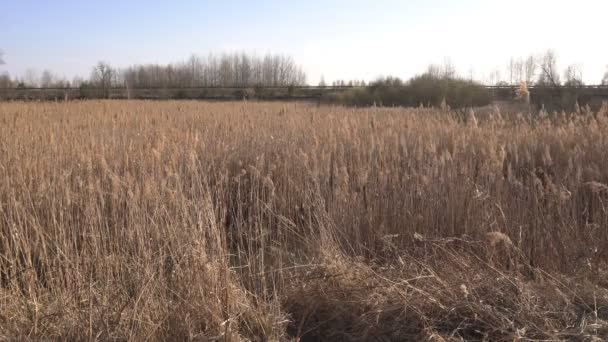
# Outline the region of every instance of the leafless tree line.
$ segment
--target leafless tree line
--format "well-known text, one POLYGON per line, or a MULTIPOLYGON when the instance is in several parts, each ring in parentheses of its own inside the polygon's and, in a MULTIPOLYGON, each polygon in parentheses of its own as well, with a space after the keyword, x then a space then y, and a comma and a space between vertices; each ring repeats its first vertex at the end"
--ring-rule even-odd
POLYGON ((30 87, 53 88, 67 88, 74 85, 77 86, 83 82, 81 78, 77 77, 71 82, 66 79, 55 74, 49 70, 44 70, 41 72, 35 69, 27 69, 22 76, 14 79, 7 73, 0 74, 0 88, 30 87))
MULTIPOLYGON (((536 78, 538 68, 537 57, 531 55, 525 58, 521 58, 517 59, 512 58, 509 62, 508 69, 509 85, 517 84, 521 82, 525 82, 528 84, 533 84, 536 78)), ((497 81, 500 77, 497 72, 496 75, 497 81)))
POLYGON ((278 54, 268 54, 262 57, 245 53, 232 53, 219 55, 210 54, 206 57, 192 55, 186 62, 164 65, 156 64, 136 65, 121 69, 112 66, 106 62, 99 62, 92 70, 90 77, 86 80, 76 76, 71 82, 46 70, 41 73, 33 69, 27 70, 20 78, 12 79, 6 74, 0 75, 0 87, 31 87, 56 88, 89 86, 107 89, 114 87, 141 88, 215 87, 293 86, 306 85, 306 75, 301 66, 297 65, 292 57, 278 54))
MULTIPOLYGON (((75 77, 71 82, 46 69, 41 72, 29 68, 21 77, 12 79, 7 73, 0 74, 0 88, 25 87, 59 88, 70 87, 79 87, 83 85, 96 86, 105 89, 112 87, 143 88, 215 87, 291 86, 306 85, 306 75, 300 66, 295 63, 292 57, 274 54, 268 54, 262 57, 243 53, 233 53, 218 55, 211 54, 205 57, 194 55, 184 62, 165 65, 153 64, 131 66, 123 69, 115 68, 104 62, 99 62, 93 69, 89 79, 75 77)), ((523 82, 530 85, 557 86, 561 85, 572 86, 584 85, 580 65, 572 64, 565 68, 562 79, 559 71, 557 55, 552 49, 543 54, 509 59, 506 78, 502 78, 500 70, 496 69, 487 76, 486 83, 492 85, 517 85, 523 82)), ((426 73, 451 77, 456 74, 456 69, 447 58, 443 65, 431 65, 426 73)), ((338 80, 332 82, 332 86, 366 86, 365 81, 348 81, 338 80)), ((608 86, 608 68, 601 81, 602 85, 608 86)), ((0 49, 0 65, 4 64, 3 54, 0 49)), ((323 77, 319 86, 327 86, 323 77)))
MULTIPOLYGON (((548 50, 544 54, 537 56, 531 55, 525 58, 511 58, 507 66, 507 80, 501 80, 498 71, 495 71, 495 76, 494 81, 498 84, 502 84, 515 85, 525 81, 529 85, 552 86, 558 86, 562 85, 569 86, 580 86, 584 85, 582 71, 579 65, 573 64, 567 66, 563 74, 563 81, 560 75, 558 65, 558 58, 556 52, 552 50, 548 50)), ((602 85, 608 85, 608 70, 602 81, 602 85)))
POLYGON ((185 62, 176 64, 162 65, 136 65, 117 72, 115 76, 115 82, 125 84, 129 87, 137 88, 172 87, 242 87, 265 86, 298 86, 306 84, 306 76, 302 68, 295 63, 291 56, 268 54, 262 57, 240 53, 218 55, 211 55, 204 57, 193 55, 185 62))

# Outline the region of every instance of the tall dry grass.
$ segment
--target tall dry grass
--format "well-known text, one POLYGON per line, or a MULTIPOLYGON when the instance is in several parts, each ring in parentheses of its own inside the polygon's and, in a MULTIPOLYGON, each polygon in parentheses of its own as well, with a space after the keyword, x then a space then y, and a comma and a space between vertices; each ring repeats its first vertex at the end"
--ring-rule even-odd
POLYGON ((317 107, 300 103, 92 102, 64 103, 2 103, 0 111, 0 339, 181 340, 359 340, 504 340, 607 338, 608 329, 607 217, 604 206, 608 194, 600 189, 608 182, 608 112, 584 112, 533 117, 527 114, 509 117, 495 113, 472 125, 455 113, 426 109, 317 107), (502 232, 509 240, 508 262, 498 262, 487 240, 487 232, 502 232))

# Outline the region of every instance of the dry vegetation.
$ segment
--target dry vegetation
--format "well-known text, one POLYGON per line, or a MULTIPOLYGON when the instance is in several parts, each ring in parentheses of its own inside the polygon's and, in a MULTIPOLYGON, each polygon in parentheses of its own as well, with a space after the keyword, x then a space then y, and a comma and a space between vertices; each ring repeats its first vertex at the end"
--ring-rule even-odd
POLYGON ((311 341, 495 340, 499 341, 607 339, 608 335, 608 218, 603 205, 608 193, 608 115, 607 111, 503 118, 496 112, 484 118, 461 120, 460 115, 429 109, 350 109, 291 103, 108 102, 0 103, 0 339, 196 340, 311 341))

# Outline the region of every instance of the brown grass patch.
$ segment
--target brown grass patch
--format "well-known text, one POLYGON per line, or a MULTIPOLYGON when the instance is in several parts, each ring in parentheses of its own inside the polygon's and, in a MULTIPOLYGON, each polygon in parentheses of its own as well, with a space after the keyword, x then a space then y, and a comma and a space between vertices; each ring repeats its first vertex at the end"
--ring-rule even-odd
POLYGON ((608 121, 603 113, 560 115, 475 118, 476 125, 467 124, 460 114, 430 109, 318 107, 300 103, 239 103, 92 101, 65 103, 1 103, 0 112, 0 339, 235 340, 367 341, 410 340, 486 340, 509 341, 607 338, 608 298, 605 195, 600 184, 608 183, 608 121), (518 267, 512 267, 494 252, 515 253, 518 267))

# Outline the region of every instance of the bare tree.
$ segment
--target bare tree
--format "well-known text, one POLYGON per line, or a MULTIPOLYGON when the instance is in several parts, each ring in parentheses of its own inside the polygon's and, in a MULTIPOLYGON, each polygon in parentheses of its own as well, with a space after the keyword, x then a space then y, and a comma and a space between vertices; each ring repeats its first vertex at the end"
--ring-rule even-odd
POLYGON ((509 85, 513 85, 515 80, 516 68, 516 63, 514 58, 511 58, 508 65, 509 81, 509 85))
POLYGON ((44 70, 40 78, 40 87, 44 88, 48 88, 52 86, 53 86, 54 81, 54 77, 52 73, 48 70, 44 70))
POLYGON ((31 68, 26 70, 23 79, 23 83, 24 83, 26 87, 38 87, 39 85, 40 79, 38 71, 35 69, 31 69, 31 68))
POLYGON ((561 85, 561 82, 557 66, 557 56, 553 50, 548 50, 545 54, 541 59, 540 68, 540 72, 539 78, 537 82, 538 85, 549 86, 557 86, 561 85))
POLYGON ((538 66, 536 60, 534 56, 530 56, 525 60, 523 70, 524 68, 524 73, 523 77, 526 84, 531 85, 534 80, 538 66))
POLYGON ((319 82, 318 86, 324 88, 327 86, 324 76, 325 75, 322 75, 319 82))
MULTIPOLYGON (((0 74, 0 88, 8 88, 12 87, 12 82, 9 75, 6 73, 2 74, 0 74)), ((1 51, 0 49, 0 65, 6 64, 5 63, 3 59, 2 60, 3 53, 2 49, 1 51)))
POLYGON ((490 74, 488 78, 488 81, 490 85, 501 85, 503 81, 502 80, 500 71, 498 68, 493 71, 490 74))
POLYGON ((523 59, 519 58, 515 63, 515 67, 514 65, 515 71, 515 82, 516 84, 520 84, 524 79, 524 69, 525 63, 523 59))
POLYGON ((442 67, 442 71, 441 71, 443 79, 452 79, 456 77, 456 71, 455 67, 450 58, 446 57, 445 59, 444 57, 444 63, 442 67))
POLYGON ((198 86, 200 82, 202 74, 202 64, 201 59, 197 56, 193 54, 189 59, 187 63, 190 75, 190 86, 193 87, 198 86))
POLYGON ((97 65, 93 70, 92 75, 92 81, 101 89, 103 97, 108 98, 110 94, 110 91, 115 74, 114 70, 107 62, 100 61, 97 65))
POLYGON ((566 69, 564 73, 565 83, 566 86, 576 87, 584 85, 583 80, 581 68, 577 65, 572 64, 574 65, 569 65, 566 69))
POLYGON ((15 84, 11 79, 10 75, 7 73, 2 73, 4 74, 0 74, 0 88, 10 88, 14 87, 14 83, 15 84))
POLYGON ((245 53, 241 53, 240 58, 235 56, 235 61, 237 61, 238 66, 238 77, 239 81, 237 85, 241 87, 245 87, 250 85, 252 73, 251 62, 250 58, 245 53))
MULTIPOLYGON (((602 84, 604 86, 608 86, 608 70, 604 74, 604 75, 602 79, 601 85, 602 84)), ((608 68, 607 66, 607 70, 608 68)))
POLYGON ((72 88, 73 87, 79 88, 84 82, 82 78, 78 76, 75 76, 72 81, 71 84, 72 88))
POLYGON ((227 55, 223 55, 220 60, 219 72, 220 80, 220 86, 224 87, 228 87, 234 85, 234 75, 235 75, 232 64, 229 57, 227 55))
MULTIPOLYGON (((516 58, 511 58, 507 66, 508 75, 509 79, 508 81, 510 85, 519 85, 523 81, 529 82, 526 78, 527 74, 526 69, 526 61, 522 58, 514 59, 516 58)), ((530 73, 532 76, 535 70, 531 70, 530 73)), ((529 62, 534 66, 534 61, 529 62)), ((533 67, 530 68, 533 69, 533 67)))
POLYGON ((441 78, 442 76, 442 74, 441 67, 437 65, 433 64, 432 64, 427 67, 427 69, 426 74, 434 78, 441 78))

